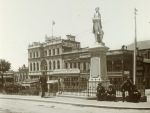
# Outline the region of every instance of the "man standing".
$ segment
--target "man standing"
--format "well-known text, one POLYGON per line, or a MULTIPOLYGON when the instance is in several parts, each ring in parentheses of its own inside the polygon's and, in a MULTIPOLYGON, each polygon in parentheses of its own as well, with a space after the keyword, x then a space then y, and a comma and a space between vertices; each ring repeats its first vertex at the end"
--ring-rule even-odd
POLYGON ((41 97, 44 97, 45 95, 45 93, 47 89, 47 84, 46 75, 44 73, 42 77, 40 77, 40 80, 42 91, 41 97))
POLYGON ((122 84, 121 89, 123 101, 122 99, 123 103, 125 99, 125 91, 128 91, 129 100, 129 102, 131 98, 131 94, 133 89, 133 82, 132 84, 131 80, 129 76, 126 81, 122 84))

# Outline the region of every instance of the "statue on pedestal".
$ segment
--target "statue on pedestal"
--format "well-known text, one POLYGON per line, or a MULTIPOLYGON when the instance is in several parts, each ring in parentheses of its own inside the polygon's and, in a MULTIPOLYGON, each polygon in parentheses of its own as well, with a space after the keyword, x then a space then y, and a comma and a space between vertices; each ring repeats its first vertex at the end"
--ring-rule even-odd
POLYGON ((99 12, 99 7, 96 7, 95 10, 96 11, 94 15, 93 22, 93 31, 95 38, 96 43, 102 43, 103 36, 104 32, 102 30, 101 17, 100 13, 99 12))

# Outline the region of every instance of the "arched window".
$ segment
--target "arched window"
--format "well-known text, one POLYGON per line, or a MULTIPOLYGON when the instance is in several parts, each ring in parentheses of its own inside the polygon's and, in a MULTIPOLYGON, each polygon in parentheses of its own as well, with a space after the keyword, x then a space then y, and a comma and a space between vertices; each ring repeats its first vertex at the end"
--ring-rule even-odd
POLYGON ((30 71, 32 71, 32 63, 30 63, 30 71))
POLYGON ((55 61, 53 61, 53 69, 57 68, 55 66, 55 61))
POLYGON ((47 61, 44 68, 45 70, 49 69, 47 67, 47 61))
POLYGON ((37 63, 37 71, 39 71, 39 63, 37 63))
POLYGON ((57 69, 60 69, 60 61, 58 59, 57 64, 57 69))
POLYGON ((49 61, 49 70, 51 70, 51 61, 49 61))
POLYGON ((41 63, 40 67, 41 65, 40 70, 44 70, 42 71, 47 70, 47 61, 46 60, 42 60, 41 63))
POLYGON ((33 65, 34 70, 33 68, 33 71, 35 71, 35 62, 33 65))

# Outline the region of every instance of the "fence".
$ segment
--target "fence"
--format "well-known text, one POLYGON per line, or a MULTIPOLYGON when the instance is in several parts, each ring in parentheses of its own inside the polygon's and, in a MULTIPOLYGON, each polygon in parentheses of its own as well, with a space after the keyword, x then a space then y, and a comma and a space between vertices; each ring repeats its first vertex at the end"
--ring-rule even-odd
MULTIPOLYGON (((63 95, 78 96, 90 96, 88 97, 96 96, 97 87, 94 86, 97 86, 97 82, 96 80, 91 82, 90 80, 90 84, 93 84, 93 86, 89 86, 89 80, 84 78, 66 78, 68 79, 63 79, 65 80, 61 83, 59 82, 57 86, 57 87, 54 88, 56 92, 57 89, 58 94, 63 95)), ((116 92, 116 96, 122 96, 121 88, 121 84, 116 84, 118 85, 114 85, 116 92)), ((141 85, 136 85, 138 89, 141 93, 143 95, 145 95, 144 87, 141 85)), ((125 95, 128 95, 128 92, 125 92, 125 95)))
MULTIPOLYGON (((87 79, 77 78, 79 79, 73 79, 69 78, 71 79, 67 79, 62 82, 64 83, 60 83, 59 81, 58 86, 59 87, 56 87, 55 91, 57 90, 59 94, 66 95, 82 96, 96 96, 97 87, 94 86, 97 86, 97 82, 96 80, 91 82, 90 80, 90 84, 92 84, 94 85, 89 86, 89 80, 87 79)), ((121 84, 117 84, 119 85, 115 85, 116 93, 117 96, 122 96, 121 89, 120 91, 121 87, 121 84)), ((127 91, 126 94, 127 96, 127 91)))

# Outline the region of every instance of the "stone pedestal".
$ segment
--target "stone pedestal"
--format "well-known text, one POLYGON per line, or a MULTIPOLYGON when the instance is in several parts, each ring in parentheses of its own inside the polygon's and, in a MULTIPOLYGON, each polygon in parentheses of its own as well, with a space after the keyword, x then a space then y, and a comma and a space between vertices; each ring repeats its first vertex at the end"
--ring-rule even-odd
POLYGON ((95 45, 89 48, 89 51, 91 55, 91 61, 90 72, 89 85, 89 89, 93 89, 91 90, 96 91, 96 89, 98 85, 99 82, 100 84, 100 81, 105 88, 106 90, 109 84, 109 81, 107 77, 107 69, 106 56, 106 52, 107 52, 109 48, 104 45, 106 44, 102 43, 96 43, 95 45))

